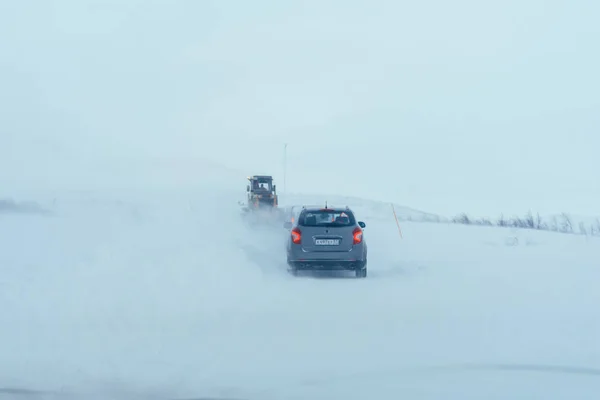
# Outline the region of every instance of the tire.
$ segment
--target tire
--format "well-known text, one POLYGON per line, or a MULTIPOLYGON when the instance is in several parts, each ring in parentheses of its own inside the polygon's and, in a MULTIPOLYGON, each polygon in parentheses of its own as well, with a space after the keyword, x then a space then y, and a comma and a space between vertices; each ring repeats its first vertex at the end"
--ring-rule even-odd
POLYGON ((288 259, 288 272, 290 272, 293 276, 297 276, 298 274, 298 270, 294 264, 292 261, 291 263, 288 259))
POLYGON ((355 277, 358 278, 366 278, 367 276, 367 263, 365 259, 364 265, 363 263, 362 268, 358 269, 355 270, 355 277))

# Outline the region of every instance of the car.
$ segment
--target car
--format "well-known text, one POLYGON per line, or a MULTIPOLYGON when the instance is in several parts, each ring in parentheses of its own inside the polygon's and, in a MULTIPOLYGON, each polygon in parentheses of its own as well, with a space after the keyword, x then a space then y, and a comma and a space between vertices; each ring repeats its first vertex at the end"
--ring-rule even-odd
POLYGON ((288 221, 284 222, 284 228, 290 230, 286 245, 287 263, 292 274, 296 275, 301 270, 326 270, 330 271, 341 270, 354 271, 356 278, 365 278, 367 274, 367 246, 364 235, 364 229, 367 225, 362 221, 357 221, 355 214, 349 207, 303 207, 294 222, 288 221))

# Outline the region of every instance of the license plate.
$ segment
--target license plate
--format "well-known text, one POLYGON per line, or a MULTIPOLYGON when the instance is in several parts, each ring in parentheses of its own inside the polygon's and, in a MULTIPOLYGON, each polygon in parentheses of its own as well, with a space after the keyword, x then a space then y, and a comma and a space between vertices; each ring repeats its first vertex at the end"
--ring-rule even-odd
POLYGON ((316 239, 315 242, 316 245, 332 246, 339 245, 340 241, 339 239, 316 239))

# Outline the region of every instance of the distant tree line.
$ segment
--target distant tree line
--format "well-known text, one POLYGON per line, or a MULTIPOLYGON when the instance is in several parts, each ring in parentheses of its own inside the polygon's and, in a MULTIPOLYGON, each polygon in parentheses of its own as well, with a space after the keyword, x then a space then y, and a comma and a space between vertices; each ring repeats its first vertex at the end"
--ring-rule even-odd
POLYGON ((487 218, 472 218, 464 212, 450 219, 452 223, 468 225, 491 226, 538 230, 548 231, 571 234, 577 234, 589 236, 600 236, 600 219, 597 219, 593 222, 586 223, 582 221, 575 228, 570 216, 565 213, 554 217, 548 221, 544 221, 538 213, 534 215, 532 212, 528 212, 524 217, 515 216, 508 218, 501 214, 498 219, 494 220, 487 218))

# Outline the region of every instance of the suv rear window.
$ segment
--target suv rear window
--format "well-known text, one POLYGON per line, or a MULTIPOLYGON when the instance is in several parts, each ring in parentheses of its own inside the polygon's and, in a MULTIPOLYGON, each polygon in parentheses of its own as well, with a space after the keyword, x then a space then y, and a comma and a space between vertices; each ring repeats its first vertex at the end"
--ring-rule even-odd
POLYGON ((352 226, 356 224, 354 216, 350 211, 342 210, 315 210, 313 211, 305 211, 301 214, 298 223, 302 226, 325 226, 329 227, 344 226, 352 226))

